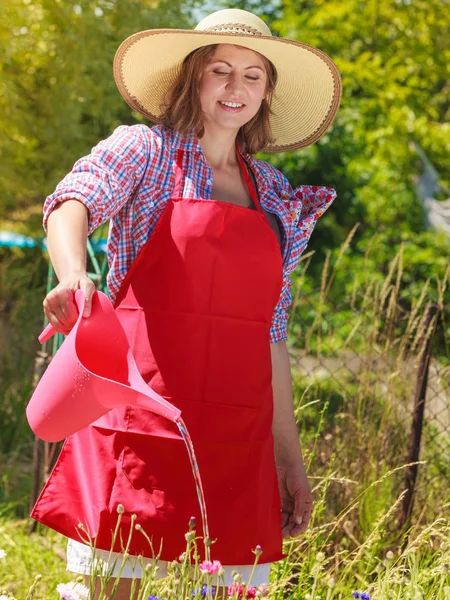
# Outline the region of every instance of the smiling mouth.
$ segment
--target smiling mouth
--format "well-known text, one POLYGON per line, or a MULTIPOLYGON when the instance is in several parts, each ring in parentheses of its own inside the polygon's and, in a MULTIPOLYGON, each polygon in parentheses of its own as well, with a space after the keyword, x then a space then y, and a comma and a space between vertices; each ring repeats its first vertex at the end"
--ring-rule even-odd
POLYGON ((230 112, 237 112, 241 110, 245 107, 245 105, 241 103, 231 102, 219 101, 219 103, 223 109, 224 109, 230 112))

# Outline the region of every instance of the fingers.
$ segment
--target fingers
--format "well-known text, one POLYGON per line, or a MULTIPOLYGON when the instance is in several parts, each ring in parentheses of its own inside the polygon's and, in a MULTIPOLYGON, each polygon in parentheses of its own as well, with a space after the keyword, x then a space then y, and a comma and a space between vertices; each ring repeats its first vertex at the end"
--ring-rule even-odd
POLYGON ((289 514, 286 523, 282 529, 282 535, 283 539, 287 539, 291 537, 295 537, 292 534, 293 529, 295 529, 296 525, 293 520, 292 515, 293 514, 289 514))
POLYGON ((76 321, 77 315, 77 310, 73 300, 73 291, 68 289, 58 289, 58 287, 50 291, 43 303, 44 311, 49 321, 58 332, 65 334, 67 334, 73 326, 76 321))
POLYGON ((75 300, 75 290, 80 289, 83 291, 85 298, 85 308, 83 312, 83 317, 89 317, 91 313, 92 303, 92 298, 95 291, 95 285, 86 275, 65 281, 61 281, 54 289, 49 292, 44 300, 43 305, 44 311, 49 321, 55 330, 65 335, 69 333, 75 324, 78 318, 78 309, 75 300))
POLYGON ((301 534, 307 529, 309 522, 309 516, 304 520, 302 519, 300 523, 296 522, 292 514, 290 514, 287 519, 282 525, 282 535, 283 539, 291 538, 295 538, 301 534))
POLYGON ((294 495, 293 499, 282 499, 281 524, 283 538, 296 537, 301 534, 307 529, 311 516, 313 507, 312 494, 310 489, 303 489, 298 490, 294 495))
POLYGON ((293 526, 291 530, 291 538, 299 535, 305 531, 308 525, 312 513, 313 503, 311 489, 306 490, 301 490, 295 494, 295 503, 292 518, 293 526))
POLYGON ((307 527, 311 518, 313 507, 312 497, 310 497, 305 503, 305 507, 302 518, 302 522, 298 524, 300 529, 299 533, 303 533, 303 532, 307 527))
POLYGON ((87 278, 88 279, 83 279, 80 283, 80 288, 83 292, 85 297, 85 305, 83 313, 83 317, 89 317, 91 313, 92 305, 92 297, 94 293, 95 289, 95 285, 91 280, 87 278))
POLYGON ((283 538, 286 538, 290 536, 291 526, 290 521, 291 517, 291 513, 288 512, 284 510, 282 510, 281 515, 281 522, 282 534, 283 538))

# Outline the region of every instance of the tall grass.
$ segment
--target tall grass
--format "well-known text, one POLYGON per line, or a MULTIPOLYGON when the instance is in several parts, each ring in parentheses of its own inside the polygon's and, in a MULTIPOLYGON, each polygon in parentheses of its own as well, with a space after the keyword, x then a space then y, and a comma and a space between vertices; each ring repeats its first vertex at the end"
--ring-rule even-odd
MULTIPOLYGON (((403 297, 404 285, 403 248, 386 267, 386 276, 382 278, 368 271, 346 273, 337 281, 338 267, 353 235, 353 230, 333 263, 329 255, 325 262, 320 287, 314 290, 309 285, 307 271, 310 256, 306 255, 294 280, 292 308, 289 327, 294 386, 294 402, 297 408, 300 438, 310 456, 312 477, 320 474, 332 460, 337 473, 344 475, 351 473, 344 483, 330 486, 326 517, 331 519, 342 510, 350 499, 391 470, 400 467, 406 462, 412 418, 414 389, 417 381, 417 369, 428 337, 433 330, 436 340, 446 336, 449 320, 448 290, 450 264, 441 280, 425 282, 421 294, 406 307, 403 297), (427 331, 425 323, 432 285, 437 312, 427 331), (316 426, 320 419, 320 431, 316 426)), ((442 483, 450 478, 450 427, 445 428, 446 419, 450 423, 448 413, 434 415, 434 398, 429 390, 424 431, 416 503, 416 516, 420 521, 428 522, 439 516, 441 505, 449 500, 449 488, 442 483), (427 494, 432 488, 434 502, 426 502, 427 494)), ((399 468, 375 490, 366 493, 355 516, 352 535, 356 539, 364 539, 373 526, 379 511, 385 510, 395 502, 403 486, 404 472, 399 468)), ((446 399, 449 412, 450 386, 448 379, 450 356, 443 345, 433 357, 434 372, 430 374, 439 385, 442 398, 446 399)), ((394 513, 392 531, 396 530, 394 513)))

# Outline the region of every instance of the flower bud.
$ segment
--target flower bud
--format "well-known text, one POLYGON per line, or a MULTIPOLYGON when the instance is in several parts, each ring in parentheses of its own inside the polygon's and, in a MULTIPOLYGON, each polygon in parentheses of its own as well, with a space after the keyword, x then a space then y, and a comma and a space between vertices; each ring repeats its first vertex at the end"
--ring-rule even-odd
POLYGON ((120 503, 117 507, 117 513, 119 514, 123 514, 125 510, 123 505, 121 504, 120 503))
POLYGON ((316 560, 318 563, 322 563, 325 559, 326 557, 324 553, 322 552, 318 552, 316 556, 316 560))

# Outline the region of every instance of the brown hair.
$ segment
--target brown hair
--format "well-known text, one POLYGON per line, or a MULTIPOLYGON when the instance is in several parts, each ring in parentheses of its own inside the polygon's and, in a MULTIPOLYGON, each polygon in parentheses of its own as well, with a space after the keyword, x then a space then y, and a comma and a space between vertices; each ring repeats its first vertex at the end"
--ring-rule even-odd
MULTIPOLYGON (((201 106, 198 92, 200 81, 206 66, 216 50, 217 44, 202 47, 193 51, 184 59, 180 72, 165 98, 159 122, 168 127, 178 132, 183 133, 193 130, 198 137, 202 137, 204 130, 201 106)), ((270 121, 272 93, 275 87, 277 79, 277 72, 273 64, 265 56, 261 55, 267 75, 267 97, 263 100, 260 108, 255 116, 247 123, 240 128, 237 137, 237 141, 241 150, 253 154, 263 150, 266 145, 273 142, 270 121)))

